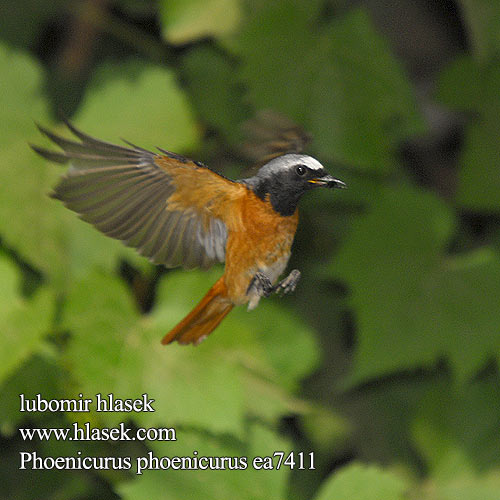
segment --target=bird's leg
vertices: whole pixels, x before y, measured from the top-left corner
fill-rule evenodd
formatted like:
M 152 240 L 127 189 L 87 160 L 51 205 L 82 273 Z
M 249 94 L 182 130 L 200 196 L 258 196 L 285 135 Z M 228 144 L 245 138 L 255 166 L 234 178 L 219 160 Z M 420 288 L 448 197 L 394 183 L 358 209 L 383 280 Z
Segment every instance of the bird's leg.
M 251 291 L 255 290 L 259 296 L 263 297 L 267 297 L 275 290 L 269 278 L 262 272 L 258 271 L 254 276 L 247 290 L 247 296 Z
M 273 293 L 281 295 L 290 293 L 294 291 L 300 278 L 301 274 L 299 270 L 296 269 L 291 271 L 289 275 L 274 286 L 272 284 L 269 278 L 263 273 L 259 271 L 256 273 L 247 290 L 247 295 L 251 290 L 255 290 L 260 297 L 267 297 Z
M 279 282 L 274 287 L 273 291 L 278 294 L 281 295 L 290 293 L 294 291 L 301 276 L 301 272 L 297 269 L 293 269 L 288 276 Z

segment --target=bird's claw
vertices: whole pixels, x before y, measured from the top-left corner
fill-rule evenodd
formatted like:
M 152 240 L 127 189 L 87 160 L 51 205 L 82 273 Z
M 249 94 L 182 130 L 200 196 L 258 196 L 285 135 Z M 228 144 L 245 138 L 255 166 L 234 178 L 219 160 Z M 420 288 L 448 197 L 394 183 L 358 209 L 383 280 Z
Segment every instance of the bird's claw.
M 252 290 L 256 291 L 259 296 L 263 297 L 267 297 L 274 293 L 281 295 L 292 293 L 295 290 L 301 275 L 299 270 L 296 269 L 291 271 L 289 275 L 274 286 L 272 284 L 268 276 L 261 272 L 260 271 L 255 274 L 247 290 L 247 295 Z
M 282 295 L 292 293 L 296 288 L 297 284 L 300 279 L 301 275 L 300 271 L 294 268 L 287 277 L 282 280 L 274 287 L 277 294 L 281 296 Z
M 258 292 L 259 296 L 267 297 L 275 290 L 269 278 L 262 272 L 258 271 L 254 276 L 247 290 L 247 295 L 252 289 Z

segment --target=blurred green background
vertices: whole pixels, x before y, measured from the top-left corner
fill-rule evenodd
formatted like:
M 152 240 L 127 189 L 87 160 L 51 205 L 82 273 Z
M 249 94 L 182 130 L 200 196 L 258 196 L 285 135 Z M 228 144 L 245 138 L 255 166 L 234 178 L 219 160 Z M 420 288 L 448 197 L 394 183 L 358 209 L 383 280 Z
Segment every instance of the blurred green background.
M 500 500 L 500 108 L 500 2 L 496 0 L 365 0 L 84 0 L 78 1 L 2 0 L 0 7 L 0 385 L 1 498 L 21 500 L 145 499 Z M 309 151 L 350 188 L 342 192 L 316 192 L 303 199 L 300 224 L 290 264 L 304 275 L 294 295 L 266 300 L 252 313 L 236 309 L 200 347 L 160 346 L 160 339 L 194 305 L 222 272 L 222 267 L 206 273 L 159 269 L 118 243 L 103 236 L 47 196 L 63 169 L 37 158 L 26 143 L 45 144 L 33 121 L 62 130 L 56 118 L 62 113 L 88 133 L 115 142 L 122 137 L 149 149 L 157 145 L 193 157 L 234 178 L 243 177 L 249 164 L 240 154 L 240 125 L 264 108 L 282 112 L 315 136 Z M 138 477 L 133 471 L 19 471 L 19 451 L 35 451 L 41 456 L 147 456 L 191 456 L 194 450 L 206 455 L 264 456 L 276 450 L 315 453 L 315 470 L 233 471 L 149 471 Z M 22 441 L 17 427 L 65 427 L 88 420 L 96 427 L 109 427 L 121 421 L 136 427 L 167 426 L 177 428 L 177 443 Z M 111 393 L 128 398 L 147 393 L 155 400 L 156 413 L 118 414 L 19 413 L 19 395 L 59 398 Z

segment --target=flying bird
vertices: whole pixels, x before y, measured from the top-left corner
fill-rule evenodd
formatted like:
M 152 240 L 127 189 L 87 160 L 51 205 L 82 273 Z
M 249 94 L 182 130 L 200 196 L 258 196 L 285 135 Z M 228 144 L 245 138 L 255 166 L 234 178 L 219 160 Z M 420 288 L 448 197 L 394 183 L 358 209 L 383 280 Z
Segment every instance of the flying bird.
M 170 267 L 198 268 L 206 269 L 216 263 L 225 263 L 224 274 L 212 287 L 193 310 L 162 339 L 162 343 L 198 344 L 214 330 L 235 305 L 248 304 L 248 310 L 255 309 L 261 298 L 276 293 L 289 293 L 294 291 L 301 273 L 294 269 L 283 279 L 279 280 L 287 265 L 298 222 L 298 203 L 303 194 L 318 187 L 345 188 L 343 182 L 331 176 L 317 160 L 304 154 L 289 152 L 280 155 L 273 150 L 269 160 L 251 177 L 235 181 L 229 179 L 198 162 L 158 147 L 159 154 L 126 142 L 126 147 L 98 140 L 82 132 L 70 123 L 64 122 L 77 140 L 63 138 L 40 126 L 40 131 L 62 150 L 57 152 L 31 145 L 38 154 L 51 161 L 71 164 L 51 195 L 105 234 L 135 248 L 154 263 Z

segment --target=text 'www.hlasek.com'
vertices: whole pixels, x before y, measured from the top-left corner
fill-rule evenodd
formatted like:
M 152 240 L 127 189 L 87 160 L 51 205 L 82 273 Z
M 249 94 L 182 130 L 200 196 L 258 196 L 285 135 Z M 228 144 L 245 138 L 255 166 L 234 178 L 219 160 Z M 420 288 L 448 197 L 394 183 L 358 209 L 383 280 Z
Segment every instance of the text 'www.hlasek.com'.
M 283 468 L 306 470 L 314 470 L 314 454 L 302 452 L 287 452 L 280 450 L 261 456 L 209 456 L 193 449 L 189 454 L 157 457 L 151 450 L 137 456 L 89 456 L 78 450 L 72 456 L 41 456 L 35 451 L 21 451 L 19 455 L 20 461 L 19 470 L 133 470 L 139 475 L 148 470 L 243 470 L 250 468 L 257 470 L 279 470 Z M 60 441 L 87 442 L 105 441 L 120 442 L 134 441 L 143 442 L 177 442 L 177 430 L 172 427 L 137 427 L 121 422 L 113 427 L 99 427 L 88 422 L 77 421 L 64 428 L 38 428 L 32 427 L 19 429 L 22 440 L 26 442 Z M 121 413 L 128 416 L 144 412 L 155 412 L 153 405 L 155 400 L 144 394 L 138 399 L 120 399 L 111 394 L 97 394 L 92 398 L 86 398 L 80 393 L 76 399 L 45 399 L 40 393 L 31 398 L 20 395 L 20 413 L 47 413 L 66 412 L 72 414 L 96 412 L 108 412 Z

